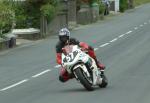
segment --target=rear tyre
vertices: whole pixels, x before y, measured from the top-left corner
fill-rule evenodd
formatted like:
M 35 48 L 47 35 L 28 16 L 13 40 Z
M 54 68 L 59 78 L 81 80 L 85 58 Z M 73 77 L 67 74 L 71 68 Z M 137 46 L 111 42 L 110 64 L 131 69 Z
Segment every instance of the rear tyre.
M 93 91 L 95 89 L 91 86 L 93 85 L 89 82 L 88 78 L 90 78 L 86 76 L 84 72 L 81 68 L 78 68 L 74 71 L 80 82 L 88 91 Z
M 106 88 L 108 84 L 108 80 L 106 76 L 104 75 L 102 75 L 102 83 L 98 86 L 101 88 Z

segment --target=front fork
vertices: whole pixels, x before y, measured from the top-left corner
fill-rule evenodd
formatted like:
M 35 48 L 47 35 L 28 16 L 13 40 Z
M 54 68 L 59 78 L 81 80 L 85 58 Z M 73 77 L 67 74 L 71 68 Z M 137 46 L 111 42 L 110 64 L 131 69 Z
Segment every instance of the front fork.
M 98 85 L 102 83 L 102 79 L 100 75 L 100 71 L 96 68 L 94 68 L 93 71 L 93 85 Z

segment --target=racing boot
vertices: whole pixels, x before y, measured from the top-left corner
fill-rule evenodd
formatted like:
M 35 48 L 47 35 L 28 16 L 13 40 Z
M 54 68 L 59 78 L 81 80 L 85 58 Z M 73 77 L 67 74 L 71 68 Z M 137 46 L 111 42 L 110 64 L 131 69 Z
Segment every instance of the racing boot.
M 61 68 L 60 71 L 59 80 L 64 83 L 65 82 L 69 80 L 70 79 L 75 78 L 73 76 L 69 75 L 67 71 L 63 68 Z
M 97 67 L 98 67 L 101 73 L 102 74 L 100 74 L 103 79 L 104 73 L 105 66 L 96 59 L 95 59 Z

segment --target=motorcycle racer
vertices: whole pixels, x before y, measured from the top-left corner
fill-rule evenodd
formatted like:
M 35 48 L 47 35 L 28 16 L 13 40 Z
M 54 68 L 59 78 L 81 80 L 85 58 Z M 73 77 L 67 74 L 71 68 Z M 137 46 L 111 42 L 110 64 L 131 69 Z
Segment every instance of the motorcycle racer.
M 57 44 L 56 45 L 56 59 L 57 63 L 61 65 L 62 64 L 61 60 L 62 61 L 61 55 L 63 51 L 62 48 L 67 45 L 77 45 L 82 48 L 83 52 L 84 50 L 88 51 L 88 53 L 87 51 L 88 55 L 94 59 L 98 68 L 100 69 L 101 75 L 102 77 L 104 74 L 104 72 L 105 66 L 98 61 L 95 54 L 94 49 L 86 43 L 84 42 L 79 42 L 77 39 L 73 38 L 70 37 L 70 31 L 66 28 L 62 28 L 59 32 L 59 40 Z M 74 78 L 68 74 L 66 70 L 62 67 L 61 68 L 59 78 L 59 79 L 61 82 L 65 82 L 72 78 Z

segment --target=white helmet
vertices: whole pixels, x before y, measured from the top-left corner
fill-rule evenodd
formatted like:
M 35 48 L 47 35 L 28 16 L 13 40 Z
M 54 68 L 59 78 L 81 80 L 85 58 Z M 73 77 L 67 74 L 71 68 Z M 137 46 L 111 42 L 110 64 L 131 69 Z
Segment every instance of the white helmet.
M 59 32 L 59 39 L 60 41 L 65 43 L 68 39 L 69 41 L 70 35 L 70 31 L 66 28 L 62 28 Z

